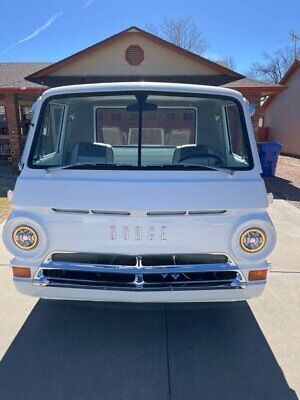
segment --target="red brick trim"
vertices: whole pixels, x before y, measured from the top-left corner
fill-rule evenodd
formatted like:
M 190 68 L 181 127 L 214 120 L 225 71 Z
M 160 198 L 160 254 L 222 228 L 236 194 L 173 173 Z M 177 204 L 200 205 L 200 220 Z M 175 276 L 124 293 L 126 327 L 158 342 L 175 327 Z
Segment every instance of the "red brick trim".
M 5 87 L 0 87 L 0 94 L 20 94 L 24 93 L 29 94 L 36 94 L 38 95 L 42 93 L 49 88 L 45 87 L 37 88 L 23 88 Z
M 236 86 L 230 86 L 229 89 L 231 89 L 239 91 L 243 93 L 252 94 L 262 94 L 263 92 L 267 92 L 270 94 L 277 93 L 281 92 L 287 88 L 284 86 L 254 86 L 250 87 Z M 226 88 L 225 84 L 224 87 Z
M 8 136 L 11 152 L 11 157 L 13 162 L 16 163 L 21 156 L 22 148 L 21 150 L 20 123 L 19 113 L 18 100 L 16 94 L 9 93 L 5 93 L 4 98 L 4 103 L 7 122 Z

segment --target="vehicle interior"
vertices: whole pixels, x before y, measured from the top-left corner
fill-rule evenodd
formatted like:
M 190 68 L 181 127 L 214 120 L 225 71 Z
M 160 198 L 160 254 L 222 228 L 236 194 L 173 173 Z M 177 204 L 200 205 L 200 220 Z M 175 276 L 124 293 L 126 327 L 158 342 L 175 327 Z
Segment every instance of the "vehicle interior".
M 38 167 L 70 165 L 84 163 L 137 166 L 142 167 L 148 166 L 203 165 L 230 168 L 249 168 L 249 146 L 247 146 L 247 132 L 244 132 L 239 108 L 235 101 L 226 98 L 197 96 L 189 97 L 174 94 L 170 95 L 154 94 L 149 93 L 140 100 L 139 95 L 127 94 L 100 96 L 86 96 L 62 97 L 50 100 L 44 109 L 41 122 L 36 132 L 37 138 L 33 144 L 32 165 Z

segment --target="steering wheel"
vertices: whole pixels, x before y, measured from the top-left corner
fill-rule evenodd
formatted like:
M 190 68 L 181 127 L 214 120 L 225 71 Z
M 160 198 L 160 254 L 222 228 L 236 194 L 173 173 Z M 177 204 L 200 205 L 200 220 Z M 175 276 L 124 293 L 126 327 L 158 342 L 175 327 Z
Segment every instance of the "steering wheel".
M 216 161 L 215 165 L 222 164 L 223 162 L 223 160 L 218 156 L 213 154 L 207 153 L 202 153 L 198 154 L 190 155 L 185 156 L 178 161 L 181 162 L 182 162 L 188 159 L 205 158 L 205 157 L 210 158 L 212 158 L 216 160 Z

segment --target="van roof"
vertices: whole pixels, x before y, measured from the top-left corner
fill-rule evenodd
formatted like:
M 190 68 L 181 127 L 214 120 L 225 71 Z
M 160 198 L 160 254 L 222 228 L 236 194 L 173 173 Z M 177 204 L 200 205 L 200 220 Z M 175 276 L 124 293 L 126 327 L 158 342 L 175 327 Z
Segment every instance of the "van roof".
M 144 91 L 142 90 L 151 91 L 192 93 L 207 94 L 211 94 L 236 97 L 240 100 L 243 98 L 241 93 L 235 90 L 221 87 L 210 86 L 190 84 L 155 82 L 118 82 L 116 83 L 99 83 L 76 85 L 63 86 L 49 89 L 43 93 L 42 98 L 44 98 L 55 95 L 82 93 L 108 92 L 113 91 L 117 92 L 124 91 Z

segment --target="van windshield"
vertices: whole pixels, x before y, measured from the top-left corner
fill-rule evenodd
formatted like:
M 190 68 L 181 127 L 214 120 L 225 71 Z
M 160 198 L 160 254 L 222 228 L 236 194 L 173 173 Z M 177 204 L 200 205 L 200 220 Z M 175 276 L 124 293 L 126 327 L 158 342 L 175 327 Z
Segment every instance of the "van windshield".
M 88 169 L 99 168 L 111 169 L 118 167 L 141 169 L 155 167 L 167 169 L 203 166 L 236 170 L 252 169 L 252 157 L 242 109 L 238 101 L 229 97 L 206 95 L 187 95 L 172 93 L 137 92 L 135 93 L 112 93 L 104 95 L 79 95 L 52 97 L 44 104 L 37 127 L 29 159 L 29 168 L 46 168 L 82 164 L 86 163 Z

